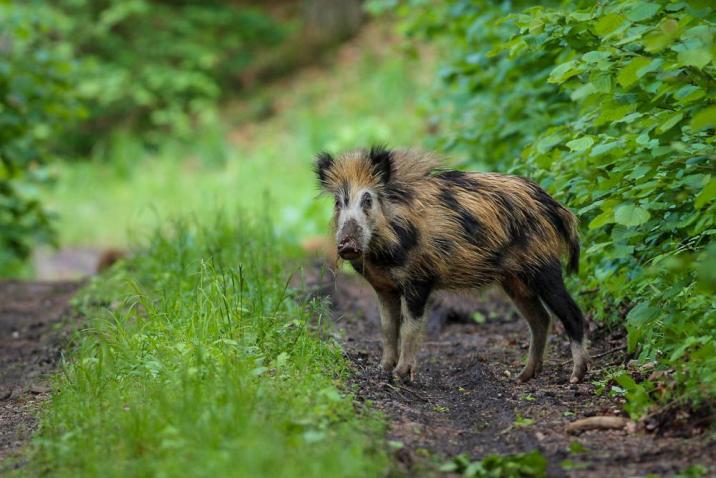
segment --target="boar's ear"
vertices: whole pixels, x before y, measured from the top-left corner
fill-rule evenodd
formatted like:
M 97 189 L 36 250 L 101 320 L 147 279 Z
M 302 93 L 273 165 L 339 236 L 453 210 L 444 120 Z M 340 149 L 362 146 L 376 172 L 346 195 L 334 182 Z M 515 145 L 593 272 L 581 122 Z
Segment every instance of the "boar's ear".
M 321 152 L 317 154 L 314 166 L 314 171 L 318 178 L 321 187 L 326 188 L 328 184 L 327 183 L 327 174 L 330 169 L 334 164 L 334 159 L 329 153 L 325 152 Z
M 375 172 L 382 182 L 386 184 L 390 181 L 393 167 L 393 156 L 391 151 L 382 145 L 375 145 L 377 146 L 372 146 L 369 152 L 369 157 Z

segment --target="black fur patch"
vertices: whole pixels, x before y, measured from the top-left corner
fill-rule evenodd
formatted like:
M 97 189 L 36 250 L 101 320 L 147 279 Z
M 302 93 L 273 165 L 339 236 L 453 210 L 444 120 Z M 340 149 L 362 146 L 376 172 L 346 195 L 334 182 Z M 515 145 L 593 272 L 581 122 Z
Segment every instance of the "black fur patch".
M 334 163 L 334 159 L 329 153 L 325 152 L 321 152 L 317 154 L 314 166 L 314 171 L 318 178 L 321 186 L 325 187 L 327 180 L 327 174 L 328 170 L 332 167 Z
M 427 302 L 435 283 L 435 277 L 426 277 L 418 278 L 407 284 L 403 287 L 403 291 L 407 307 L 411 314 L 416 318 L 421 317 L 424 313 Z
M 399 239 L 400 247 L 406 251 L 408 251 L 417 245 L 419 236 L 419 232 L 415 226 L 411 223 L 403 224 L 398 221 L 391 222 L 391 227 Z
M 385 188 L 385 195 L 388 201 L 400 203 L 408 205 L 411 203 L 413 196 L 413 191 L 407 187 L 394 183 L 388 183 Z
M 562 206 L 541 188 L 535 183 L 530 184 L 532 196 L 543 206 L 543 210 L 550 222 L 562 237 L 569 238 L 569 230 L 560 213 Z
M 392 174 L 392 169 L 393 153 L 383 145 L 374 145 L 369 151 L 369 157 L 374 170 L 383 183 L 386 184 L 390 181 Z
M 398 244 L 390 244 L 386 246 L 378 246 L 380 242 L 379 238 L 373 241 L 368 256 L 368 260 L 375 265 L 383 267 L 399 267 L 404 265 L 407 261 L 409 251 L 417 245 L 419 237 L 419 232 L 413 224 L 404 224 L 400 221 L 393 221 L 390 226 L 393 230 L 398 238 Z
M 472 244 L 476 246 L 481 246 L 480 234 L 485 230 L 478 220 L 467 210 L 459 202 L 453 193 L 448 189 L 443 189 L 440 193 L 440 199 L 447 209 L 455 214 L 462 227 L 465 238 Z
M 435 177 L 444 181 L 448 182 L 452 185 L 470 191 L 476 191 L 480 188 L 478 182 L 462 171 L 450 170 L 442 171 L 436 174 Z
M 561 266 L 558 260 L 551 260 L 546 264 L 532 277 L 528 284 L 539 296 L 548 307 L 563 323 L 566 331 L 571 340 L 581 343 L 584 335 L 584 319 L 581 311 L 566 289 L 563 280 Z

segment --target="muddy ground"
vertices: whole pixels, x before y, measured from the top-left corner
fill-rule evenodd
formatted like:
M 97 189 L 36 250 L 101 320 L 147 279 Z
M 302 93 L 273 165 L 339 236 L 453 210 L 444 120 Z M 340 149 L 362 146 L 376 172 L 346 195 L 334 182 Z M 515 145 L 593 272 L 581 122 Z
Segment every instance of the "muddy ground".
M 65 314 L 70 299 L 80 286 L 81 282 L 42 282 L 0 281 L 0 474 L 19 464 L 16 455 L 36 426 L 36 413 L 40 404 L 48 398 L 50 390 L 48 375 L 55 368 L 68 336 L 76 323 Z
M 503 296 L 492 290 L 477 300 L 464 297 L 441 296 L 431 309 L 427 340 L 421 355 L 421 373 L 415 383 L 400 383 L 379 371 L 380 345 L 378 309 L 372 291 L 360 277 L 340 273 L 335 277 L 318 273 L 318 267 L 308 267 L 303 283 L 312 293 L 330 296 L 334 317 L 341 339 L 355 371 L 351 384 L 358 399 L 383 413 L 388 423 L 388 439 L 392 441 L 396 472 L 411 476 L 435 475 L 436 466 L 461 452 L 476 460 L 490 453 L 511 453 L 538 450 L 549 460 L 548 476 L 604 477 L 672 475 L 695 463 L 706 465 L 711 475 L 716 476 L 716 456 L 713 438 L 693 427 L 667 427 L 666 434 L 619 431 L 589 431 L 577 436 L 566 435 L 565 426 L 576 419 L 596 415 L 623 415 L 621 399 L 594 395 L 595 385 L 590 382 L 574 385 L 567 384 L 570 368 L 568 344 L 562 335 L 552 335 L 543 375 L 525 385 L 514 382 L 527 350 L 528 329 Z M 79 321 L 67 314 L 69 300 L 81 285 L 80 281 L 49 282 L 0 281 L 0 473 L 18 465 L 18 452 L 36 426 L 37 407 L 49 396 L 48 374 L 55 368 L 68 337 Z M 623 351 L 624 337 L 618 332 L 595 331 L 593 335 L 592 353 L 596 356 L 589 379 L 597 378 L 604 369 L 628 361 Z M 580 454 L 571 454 L 567 449 L 576 441 L 587 450 Z M 480 325 L 470 318 L 477 310 L 487 319 Z M 563 460 L 572 460 L 572 469 L 562 467 Z
M 378 308 L 372 291 L 360 277 L 339 273 L 332 281 L 330 274 L 319 274 L 315 269 L 307 272 L 306 284 L 316 292 L 328 295 L 333 303 L 333 315 L 346 351 L 354 367 L 353 383 L 358 401 L 369 402 L 388 419 L 388 439 L 394 442 L 398 470 L 408 475 L 434 474 L 435 465 L 464 452 L 476 461 L 487 454 L 526 452 L 538 449 L 549 461 L 548 476 L 600 477 L 645 476 L 649 474 L 671 476 L 694 464 L 703 464 L 716 477 L 716 445 L 708 434 L 692 428 L 663 430 L 660 435 L 644 431 L 642 423 L 634 430 L 587 431 L 576 436 L 565 433 L 565 426 L 576 419 L 598 415 L 626 415 L 622 410 L 623 398 L 595 395 L 594 381 L 606 368 L 626 362 L 623 333 L 598 331 L 592 333 L 593 368 L 584 384 L 568 384 L 571 365 L 568 342 L 563 334 L 550 336 L 544 371 L 539 377 L 525 384 L 519 384 L 514 379 L 521 369 L 528 345 L 528 328 L 500 291 L 487 291 L 478 299 L 447 295 L 439 297 L 431 309 L 426 342 L 421 355 L 421 372 L 415 383 L 399 383 L 379 370 L 381 345 Z M 586 451 L 576 454 L 568 451 L 573 441 L 581 444 Z M 487 320 L 481 325 L 471 319 L 476 310 Z M 562 466 L 566 459 L 573 464 Z

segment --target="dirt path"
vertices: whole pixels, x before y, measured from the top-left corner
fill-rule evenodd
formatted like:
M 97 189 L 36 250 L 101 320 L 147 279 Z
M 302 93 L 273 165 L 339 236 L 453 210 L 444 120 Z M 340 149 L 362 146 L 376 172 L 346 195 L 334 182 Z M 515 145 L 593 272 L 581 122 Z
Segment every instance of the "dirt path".
M 670 476 L 693 464 L 704 464 L 716 476 L 714 445 L 706 435 L 691 437 L 659 437 L 652 433 L 628 433 L 624 431 L 590 431 L 577 436 L 565 434 L 565 426 L 576 419 L 596 415 L 622 415 L 622 398 L 596 397 L 593 383 L 570 385 L 567 381 L 571 367 L 568 344 L 563 336 L 551 336 L 544 371 L 540 377 L 525 384 L 517 384 L 514 378 L 521 368 L 528 344 L 528 328 L 500 293 L 490 291 L 480 301 L 459 297 L 442 297 L 431 311 L 427 341 L 421 356 L 421 374 L 415 384 L 399 384 L 378 370 L 380 355 L 379 315 L 373 293 L 360 277 L 338 274 L 334 285 L 315 272 L 308 274 L 308 284 L 332 297 L 335 320 L 343 335 L 345 349 L 355 367 L 354 381 L 358 400 L 370 402 L 389 419 L 389 439 L 404 445 L 394 453 L 400 468 L 412 475 L 430 474 L 436 464 L 464 452 L 476 461 L 488 453 L 528 452 L 538 448 L 549 461 L 548 476 L 606 477 L 658 475 Z M 620 347 L 624 342 L 624 336 L 593 337 L 592 352 L 595 356 Z M 596 370 L 624 362 L 624 352 L 617 351 L 596 359 L 593 366 Z M 574 442 L 581 444 L 586 450 L 580 454 L 569 453 L 569 445 Z M 473 311 L 480 311 L 487 320 L 481 325 L 470 319 Z M 571 470 L 561 466 L 564 459 L 573 462 Z
M 50 388 L 46 377 L 55 367 L 60 356 L 61 347 L 73 326 L 72 321 L 64 319 L 69 301 L 82 282 L 40 282 L 0 281 L 0 474 L 19 464 L 14 460 L 15 454 L 28 438 L 36 426 L 35 412 L 40 404 L 48 398 Z

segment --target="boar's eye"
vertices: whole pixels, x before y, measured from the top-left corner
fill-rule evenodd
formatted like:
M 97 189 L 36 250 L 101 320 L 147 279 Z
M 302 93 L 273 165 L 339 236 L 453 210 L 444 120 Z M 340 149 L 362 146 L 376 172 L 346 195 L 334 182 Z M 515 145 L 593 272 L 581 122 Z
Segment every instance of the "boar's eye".
M 372 198 L 370 194 L 371 193 L 365 192 L 362 197 L 361 200 L 361 206 L 364 210 L 368 210 L 372 208 Z
M 341 207 L 341 202 L 340 197 L 336 196 L 334 206 L 337 210 L 338 209 Z

